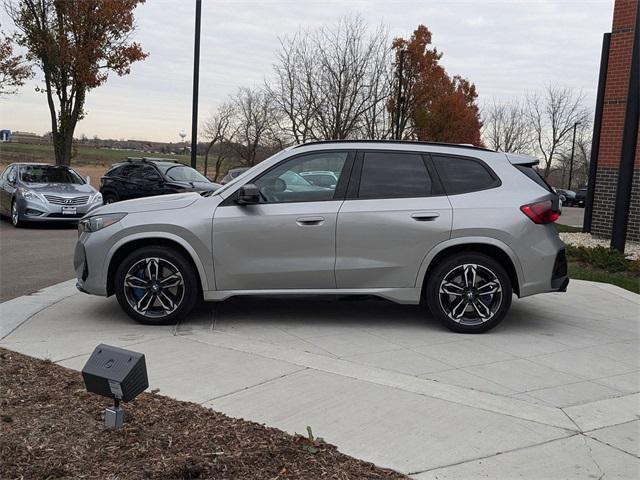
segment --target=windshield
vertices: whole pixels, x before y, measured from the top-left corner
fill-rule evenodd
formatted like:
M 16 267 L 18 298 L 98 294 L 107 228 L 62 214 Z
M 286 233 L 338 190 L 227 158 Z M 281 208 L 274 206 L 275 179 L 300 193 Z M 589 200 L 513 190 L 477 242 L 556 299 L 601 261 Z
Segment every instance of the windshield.
M 74 171 L 68 167 L 54 166 L 39 165 L 37 166 L 29 166 L 21 167 L 20 172 L 20 177 L 23 182 L 28 183 L 54 183 L 77 184 L 85 184 L 84 180 Z
M 165 174 L 169 179 L 177 181 L 196 182 L 205 182 L 209 183 L 209 180 L 194 169 L 190 167 L 184 166 L 174 166 L 176 167 L 171 167 L 167 170 L 166 170 Z

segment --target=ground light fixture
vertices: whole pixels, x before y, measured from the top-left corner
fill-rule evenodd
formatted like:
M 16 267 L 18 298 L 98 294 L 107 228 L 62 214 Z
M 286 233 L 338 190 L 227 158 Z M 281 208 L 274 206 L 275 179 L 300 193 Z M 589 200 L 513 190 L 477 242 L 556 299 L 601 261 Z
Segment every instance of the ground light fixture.
M 122 428 L 124 420 L 123 412 L 119 402 L 127 402 L 133 399 L 145 390 L 149 385 L 144 354 L 100 343 L 94 350 L 82 370 L 82 375 L 88 392 L 114 399 L 114 405 L 105 409 L 105 427 L 118 429 Z

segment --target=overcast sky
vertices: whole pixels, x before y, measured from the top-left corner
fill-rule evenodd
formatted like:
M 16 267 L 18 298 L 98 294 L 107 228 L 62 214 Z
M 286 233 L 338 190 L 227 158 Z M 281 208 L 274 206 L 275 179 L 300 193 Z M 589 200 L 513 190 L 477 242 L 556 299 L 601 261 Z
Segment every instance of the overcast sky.
M 390 1 L 372 0 L 328 1 L 306 0 L 244 1 L 203 0 L 200 88 L 200 122 L 240 86 L 258 84 L 271 75 L 279 36 L 295 33 L 298 29 L 336 22 L 343 15 L 361 14 L 373 30 L 380 22 L 387 26 L 392 37 L 409 36 L 418 24 L 425 24 L 433 32 L 433 43 L 444 55 L 442 62 L 449 73 L 462 75 L 476 84 L 481 104 L 494 99 L 502 103 L 553 82 L 584 90 L 592 110 L 596 92 L 602 35 L 611 29 L 613 0 L 531 0 L 527 1 L 443 0 Z M 150 55 L 146 61 L 134 65 L 131 74 L 122 78 L 112 75 L 104 86 L 89 92 L 86 107 L 87 116 L 76 127 L 76 136 L 176 141 L 181 130 L 190 131 L 194 0 L 148 0 L 136 12 L 138 27 L 134 37 Z M 51 130 L 45 96 L 34 91 L 38 82 L 32 81 L 16 95 L 0 99 L 0 128 L 41 133 Z M 3 11 L 0 17 L 3 31 L 11 31 L 10 23 Z

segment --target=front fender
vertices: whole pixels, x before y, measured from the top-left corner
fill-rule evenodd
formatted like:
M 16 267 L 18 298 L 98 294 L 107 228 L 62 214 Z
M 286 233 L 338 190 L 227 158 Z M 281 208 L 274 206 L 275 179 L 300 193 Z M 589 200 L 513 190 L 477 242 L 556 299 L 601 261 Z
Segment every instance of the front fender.
M 137 240 L 148 239 L 162 239 L 174 242 L 184 248 L 188 253 L 196 266 L 203 290 L 208 291 L 210 283 L 206 274 L 206 270 L 198 254 L 191 244 L 179 236 L 173 233 L 164 231 L 155 231 L 151 230 L 132 234 L 127 234 L 115 242 L 111 247 L 105 257 L 102 272 L 104 272 L 106 286 L 106 277 L 112 259 L 117 251 L 122 247 L 127 244 Z

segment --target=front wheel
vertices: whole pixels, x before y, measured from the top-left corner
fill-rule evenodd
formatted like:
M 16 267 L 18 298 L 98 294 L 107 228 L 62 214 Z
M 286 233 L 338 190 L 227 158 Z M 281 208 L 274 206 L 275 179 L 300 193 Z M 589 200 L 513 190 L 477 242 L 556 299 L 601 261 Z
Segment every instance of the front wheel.
M 512 286 L 508 275 L 499 262 L 484 254 L 462 252 L 446 258 L 437 265 L 428 280 L 426 293 L 429 306 L 434 316 L 452 331 L 463 333 L 481 333 L 489 330 L 501 322 L 510 308 L 512 297 Z
M 143 324 L 168 324 L 175 323 L 188 315 L 200 298 L 197 277 L 191 262 L 180 252 L 166 247 L 144 247 L 129 254 L 117 269 L 115 277 L 115 291 L 119 304 L 130 317 Z
M 23 223 L 20 219 L 18 207 L 16 200 L 14 199 L 11 204 L 11 220 L 13 227 L 17 227 L 15 228 L 21 227 Z
M 118 198 L 115 193 L 111 192 L 105 192 L 103 195 L 103 201 L 104 205 L 114 203 L 118 201 Z

